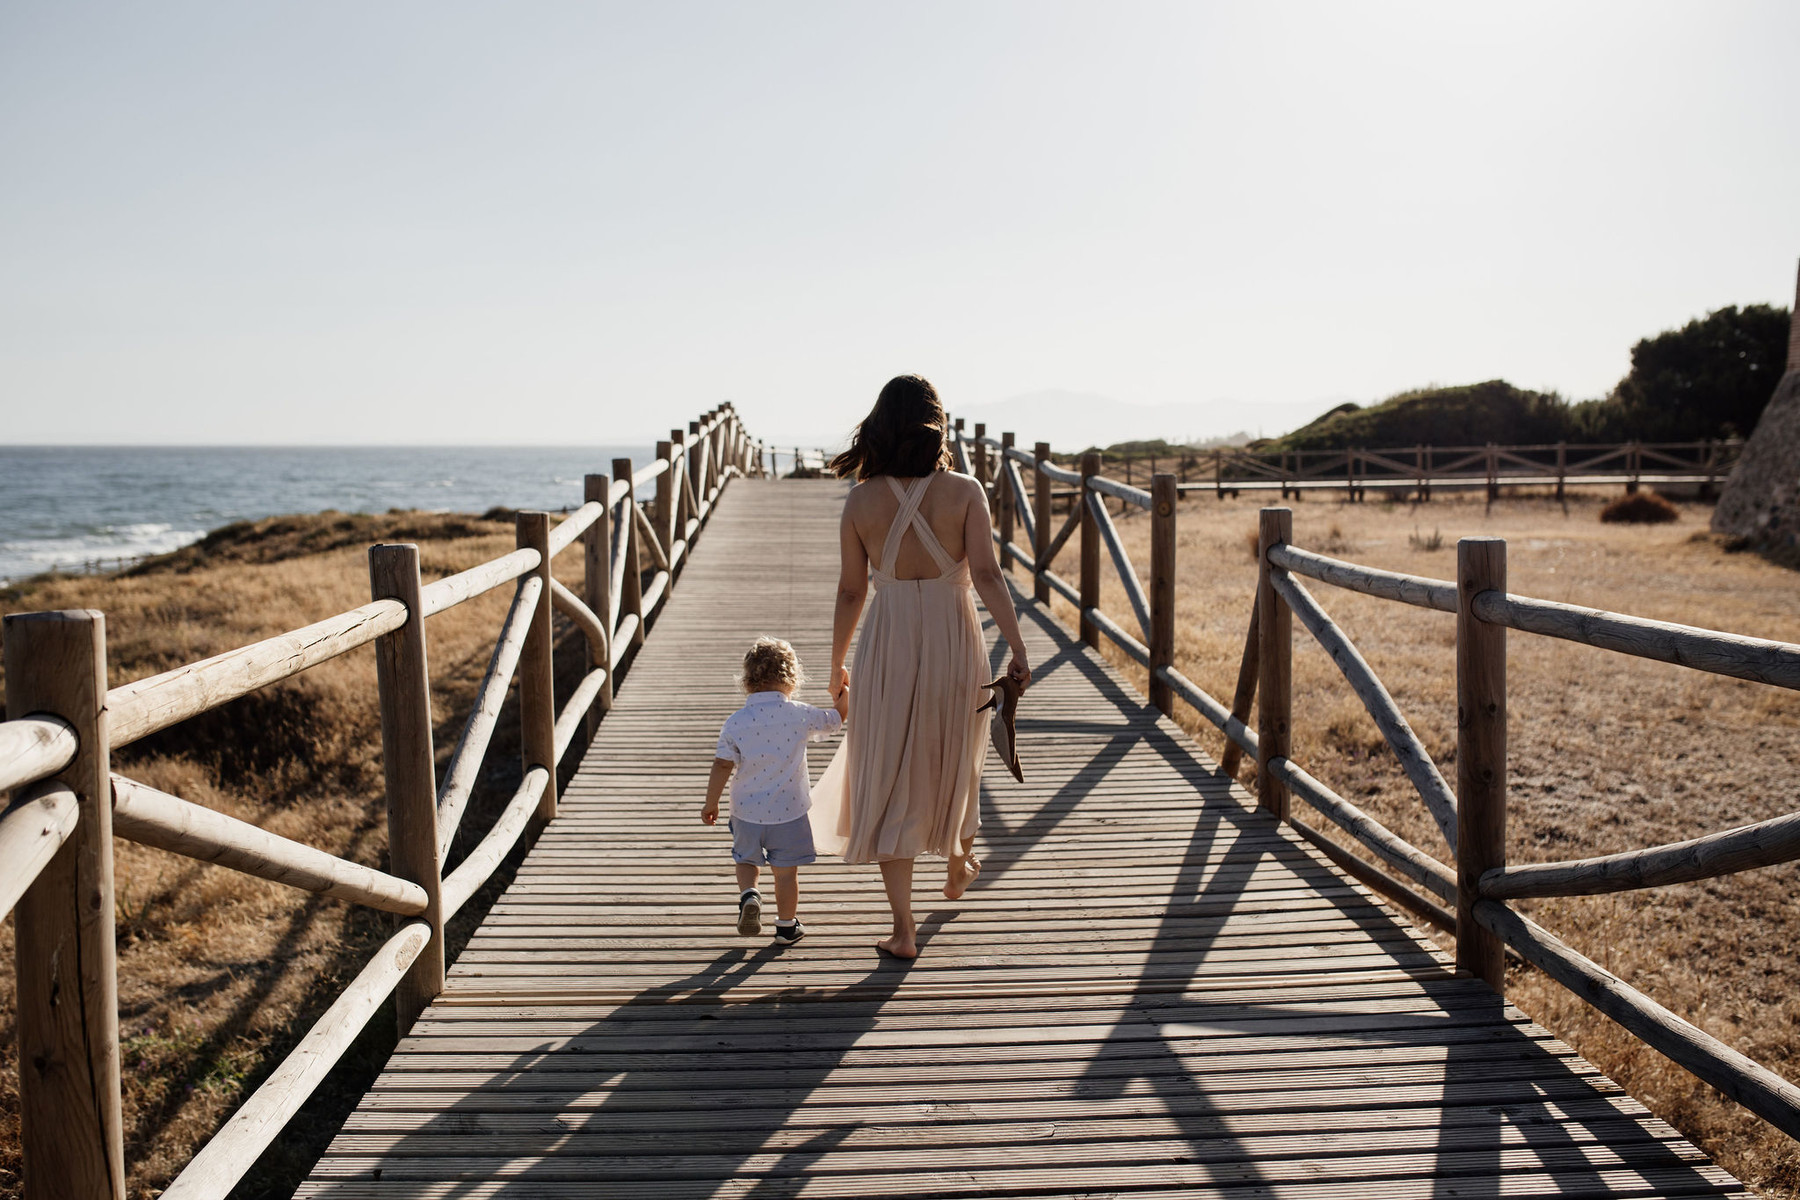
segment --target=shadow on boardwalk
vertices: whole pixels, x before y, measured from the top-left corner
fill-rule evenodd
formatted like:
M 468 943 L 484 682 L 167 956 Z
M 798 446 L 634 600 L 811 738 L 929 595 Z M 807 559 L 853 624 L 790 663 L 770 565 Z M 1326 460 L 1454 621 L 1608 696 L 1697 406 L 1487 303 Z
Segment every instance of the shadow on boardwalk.
M 1103 1195 L 1220 1189 L 1248 1197 L 1704 1194 L 1721 1190 L 1695 1154 L 1478 983 L 1454 979 L 1404 925 L 1228 793 L 1230 782 L 1044 613 L 1027 602 L 1020 609 L 1036 644 L 1050 646 L 1037 677 L 1092 690 L 1094 719 L 1021 720 L 1022 745 L 1080 760 L 1035 806 L 1007 779 L 983 786 L 985 869 L 968 899 L 924 919 L 920 965 L 885 961 L 848 982 L 754 993 L 759 974 L 780 975 L 783 951 L 732 949 L 640 992 L 573 1032 L 548 1033 L 534 1051 L 489 1056 L 476 1044 L 444 1046 L 448 1064 L 415 1061 L 385 1077 L 367 1111 L 421 1114 L 414 1130 L 358 1149 L 365 1134 L 346 1135 L 303 1196 L 517 1195 L 582 1197 Z M 1000 910 L 1025 871 L 1064 871 L 1065 904 L 1020 918 L 1021 935 L 1113 919 L 1083 905 L 1082 878 L 1105 891 L 1072 841 L 1086 804 L 1118 803 L 1148 770 L 1194 788 L 1163 840 L 1121 850 L 1092 842 L 1093 861 L 1167 886 L 1150 904 L 1133 900 L 1099 963 L 1132 962 L 1131 976 L 981 993 L 981 973 L 1045 961 L 1027 947 L 970 964 L 968 992 L 948 970 L 929 977 L 935 952 L 955 953 L 957 922 Z M 1322 896 L 1338 943 L 1268 901 L 1271 887 Z M 1336 973 L 1314 965 L 1352 939 L 1381 969 Z M 468 1094 L 438 1107 L 433 1072 L 446 1070 Z M 430 1041 L 455 1042 L 453 1008 Z M 1256 952 L 1274 961 L 1249 970 L 1231 965 Z

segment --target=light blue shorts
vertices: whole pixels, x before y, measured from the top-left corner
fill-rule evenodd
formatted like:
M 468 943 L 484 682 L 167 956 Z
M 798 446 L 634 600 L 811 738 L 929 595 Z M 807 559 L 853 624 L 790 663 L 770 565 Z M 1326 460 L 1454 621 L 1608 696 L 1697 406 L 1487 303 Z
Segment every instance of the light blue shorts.
M 809 816 L 804 815 L 780 824 L 761 824 L 732 818 L 728 823 L 733 839 L 732 857 L 735 863 L 765 864 L 775 867 L 795 867 L 816 862 L 816 854 Z

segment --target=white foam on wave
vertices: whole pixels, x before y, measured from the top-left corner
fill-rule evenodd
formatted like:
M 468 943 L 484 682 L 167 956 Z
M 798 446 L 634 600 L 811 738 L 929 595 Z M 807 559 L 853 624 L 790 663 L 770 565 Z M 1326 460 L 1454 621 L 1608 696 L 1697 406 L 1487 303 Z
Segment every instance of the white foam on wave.
M 138 523 L 100 526 L 89 533 L 71 536 L 0 541 L 0 582 L 9 582 L 34 574 L 50 571 L 76 572 L 117 569 L 150 556 L 171 552 L 203 539 L 206 530 L 179 529 L 169 523 Z

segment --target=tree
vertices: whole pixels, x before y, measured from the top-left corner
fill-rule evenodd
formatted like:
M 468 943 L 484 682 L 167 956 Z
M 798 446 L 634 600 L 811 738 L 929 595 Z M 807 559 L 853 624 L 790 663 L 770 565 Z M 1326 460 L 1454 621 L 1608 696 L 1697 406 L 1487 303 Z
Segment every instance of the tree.
M 1727 306 L 1683 326 L 1639 341 L 1631 350 L 1632 369 L 1604 401 L 1579 406 L 1573 415 L 1584 434 L 1599 440 L 1686 441 L 1751 433 L 1783 373 L 1789 329 L 1789 311 L 1764 304 Z

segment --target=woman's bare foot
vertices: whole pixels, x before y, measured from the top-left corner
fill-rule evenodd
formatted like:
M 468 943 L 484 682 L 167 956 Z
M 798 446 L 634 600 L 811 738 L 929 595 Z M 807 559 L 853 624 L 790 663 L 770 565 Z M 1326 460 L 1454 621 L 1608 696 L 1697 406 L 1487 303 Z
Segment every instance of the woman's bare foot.
M 980 873 L 982 863 L 971 855 L 957 857 L 953 856 L 948 861 L 946 879 L 942 895 L 951 900 L 959 899 Z
M 903 928 L 896 922 L 893 934 L 888 938 L 880 940 L 876 944 L 878 949 L 895 957 L 907 960 L 915 959 L 918 954 L 916 938 L 916 927 Z

